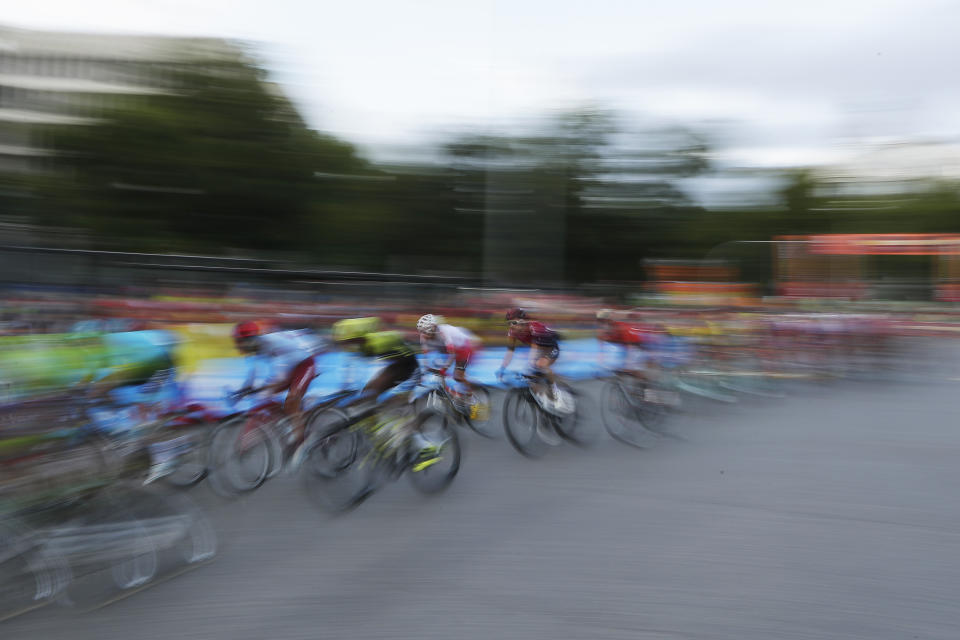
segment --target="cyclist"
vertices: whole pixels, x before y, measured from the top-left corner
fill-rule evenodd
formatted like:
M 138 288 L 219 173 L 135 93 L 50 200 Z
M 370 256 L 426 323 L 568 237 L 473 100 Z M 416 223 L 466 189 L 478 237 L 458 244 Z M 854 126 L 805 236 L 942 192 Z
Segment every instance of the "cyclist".
M 294 450 L 303 444 L 305 432 L 305 419 L 302 403 L 311 381 L 317 376 L 315 353 L 321 349 L 318 341 L 308 339 L 304 333 L 286 331 L 278 332 L 266 332 L 259 322 L 245 321 L 236 325 L 233 331 L 233 338 L 236 349 L 249 358 L 251 364 L 245 384 L 234 395 L 241 396 L 262 391 L 273 393 L 287 392 L 282 407 L 283 412 L 289 420 L 292 428 L 288 445 Z M 253 387 L 259 378 L 266 379 L 259 387 Z M 261 372 L 264 366 L 268 369 L 266 373 Z
M 450 354 L 445 363 L 433 370 L 438 373 L 445 372 L 451 365 L 455 365 L 454 378 L 465 390 L 465 396 L 469 398 L 473 391 L 473 387 L 466 377 L 465 371 L 473 356 L 480 346 L 480 339 L 467 329 L 453 326 L 442 322 L 442 317 L 426 314 L 418 320 L 417 327 L 423 352 L 438 351 Z
M 597 312 L 596 317 L 598 324 L 598 340 L 616 346 L 622 347 L 621 371 L 634 373 L 642 369 L 642 345 L 644 341 L 643 328 L 624 321 L 615 319 L 615 311 L 608 309 L 602 309 Z M 604 353 L 601 349 L 601 366 L 603 366 L 603 357 Z
M 521 308 L 513 308 L 507 311 L 505 318 L 509 324 L 507 351 L 497 373 L 498 379 L 502 379 L 504 373 L 512 360 L 517 344 L 530 346 L 530 364 L 533 370 L 543 374 L 548 382 L 543 400 L 556 409 L 564 409 L 556 404 L 563 397 L 556 385 L 556 378 L 552 368 L 560 353 L 559 334 L 541 322 L 531 319 L 527 311 Z
M 177 343 L 174 334 L 162 331 L 108 333 L 100 339 L 104 350 L 101 356 L 95 359 L 88 374 L 81 380 L 87 399 L 95 404 L 89 414 L 95 428 L 114 439 L 143 441 L 144 427 L 151 424 L 162 414 L 182 401 L 182 390 L 176 380 L 176 359 L 174 354 Z M 181 439 L 175 438 L 167 441 L 145 442 L 151 462 L 150 470 L 143 484 L 148 484 L 170 472 L 183 443 Z
M 378 317 L 340 320 L 333 325 L 333 339 L 348 349 L 356 350 L 361 355 L 374 358 L 386 365 L 365 384 L 359 396 L 347 406 L 352 407 L 374 404 L 383 393 L 406 382 L 415 382 L 420 368 L 414 349 L 399 331 L 381 331 Z M 378 413 L 389 414 L 377 420 L 377 431 L 388 435 L 389 439 L 398 447 L 410 439 L 411 433 L 406 429 L 412 421 L 404 418 L 399 410 L 405 403 L 404 395 L 396 395 L 383 402 Z M 424 469 L 437 459 L 437 449 L 421 438 L 415 438 L 409 450 L 416 451 L 418 460 L 414 465 L 414 470 Z M 392 415 L 396 412 L 402 416 Z
M 366 383 L 359 397 L 355 402 L 372 401 L 388 390 L 412 378 L 420 369 L 415 350 L 405 339 L 402 333 L 395 331 L 381 331 L 379 319 L 372 317 L 340 320 L 333 325 L 333 339 L 349 350 L 353 350 L 363 356 L 375 358 L 379 362 L 387 364 L 377 374 Z

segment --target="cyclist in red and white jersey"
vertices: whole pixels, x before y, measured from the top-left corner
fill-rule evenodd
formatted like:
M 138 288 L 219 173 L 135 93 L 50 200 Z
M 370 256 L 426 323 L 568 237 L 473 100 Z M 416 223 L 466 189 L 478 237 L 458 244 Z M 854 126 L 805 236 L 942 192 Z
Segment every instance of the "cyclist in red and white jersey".
M 471 393 L 474 389 L 465 374 L 466 369 L 481 344 L 480 339 L 467 329 L 443 323 L 442 318 L 431 314 L 426 314 L 419 319 L 417 324 L 421 345 L 424 352 L 437 351 L 446 353 L 450 356 L 444 364 L 436 369 L 446 370 L 451 364 L 455 365 L 454 374 L 454 379 L 466 387 L 466 392 Z

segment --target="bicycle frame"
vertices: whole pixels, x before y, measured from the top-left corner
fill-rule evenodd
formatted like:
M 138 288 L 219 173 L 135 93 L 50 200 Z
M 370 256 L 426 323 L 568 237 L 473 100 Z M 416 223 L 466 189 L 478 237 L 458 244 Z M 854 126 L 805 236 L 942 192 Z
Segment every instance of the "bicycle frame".
M 282 403 L 270 397 L 244 413 L 245 426 L 237 442 L 242 451 L 250 444 L 253 432 L 261 428 L 265 428 L 267 436 L 272 440 L 281 436 L 273 426 L 279 418 L 283 418 Z
M 427 407 L 438 411 L 442 411 L 460 420 L 462 416 L 461 412 L 456 409 L 453 398 L 452 392 L 448 384 L 445 376 L 437 373 L 432 373 L 433 378 L 429 384 L 420 383 L 426 390 L 425 394 L 416 395 L 412 400 L 416 400 L 425 395 L 427 399 Z

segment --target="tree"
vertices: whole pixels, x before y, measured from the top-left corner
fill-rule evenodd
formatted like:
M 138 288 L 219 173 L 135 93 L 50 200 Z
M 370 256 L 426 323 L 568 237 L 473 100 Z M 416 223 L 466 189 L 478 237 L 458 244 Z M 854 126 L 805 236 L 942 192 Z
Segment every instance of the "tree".
M 221 251 L 227 248 L 252 249 L 311 248 L 317 230 L 310 218 L 325 202 L 339 195 L 344 185 L 315 179 L 318 172 L 337 175 L 369 170 L 350 145 L 308 129 L 288 101 L 265 80 L 263 71 L 247 61 L 236 60 L 207 65 L 189 65 L 158 84 L 166 90 L 104 112 L 98 125 L 61 128 L 48 132 L 61 171 L 57 186 L 49 190 L 58 206 L 50 208 L 59 223 L 91 229 L 103 242 L 129 249 Z
M 494 279 L 522 281 L 532 284 L 561 279 L 574 283 L 599 279 L 641 279 L 643 258 L 653 255 L 669 255 L 683 243 L 690 228 L 685 224 L 698 213 L 679 185 L 680 179 L 706 170 L 706 144 L 685 130 L 673 129 L 638 131 L 627 127 L 614 113 L 598 109 L 582 109 L 547 118 L 539 129 L 524 136 L 465 136 L 445 146 L 449 165 L 456 174 L 456 209 L 485 213 L 485 268 Z

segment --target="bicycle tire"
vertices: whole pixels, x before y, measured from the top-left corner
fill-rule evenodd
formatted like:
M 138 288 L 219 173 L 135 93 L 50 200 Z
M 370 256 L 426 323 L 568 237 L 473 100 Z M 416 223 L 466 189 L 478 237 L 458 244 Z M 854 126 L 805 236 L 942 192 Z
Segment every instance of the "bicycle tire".
M 581 419 L 581 403 L 578 398 L 579 393 L 570 386 L 564 382 L 557 382 L 558 387 L 571 396 L 574 400 L 574 412 L 564 415 L 558 415 L 554 414 L 550 416 L 556 432 L 566 441 L 577 446 L 585 446 L 589 444 L 589 441 L 582 430 L 583 422 Z
M 435 464 L 420 471 L 410 470 L 408 474 L 413 485 L 420 492 L 426 494 L 435 494 L 446 490 L 458 473 L 462 457 L 457 430 L 452 427 L 448 418 L 441 413 L 429 411 L 416 416 L 414 429 L 424 437 L 430 440 L 425 434 L 427 424 L 431 426 L 436 433 L 431 433 L 433 440 L 438 439 L 436 434 L 442 434 L 441 452 L 446 452 L 438 455 L 439 464 L 446 460 L 450 460 L 449 468 L 435 475 Z
M 302 488 L 308 499 L 324 511 L 335 513 L 344 513 L 357 507 L 373 494 L 375 488 L 366 473 L 353 473 L 362 454 L 362 434 L 350 429 L 351 421 L 345 412 L 335 408 L 328 408 L 324 419 L 328 421 L 327 427 L 314 427 L 318 433 L 312 434 L 306 445 L 299 471 Z M 329 454 L 337 443 L 345 445 L 338 450 L 342 457 L 336 464 L 329 464 Z M 338 443 L 331 439 L 341 439 Z
M 350 429 L 350 419 L 346 413 L 338 409 L 330 408 L 318 415 L 309 427 L 317 433 L 311 433 L 303 457 L 303 464 L 310 463 L 310 473 L 329 479 L 335 478 L 346 470 L 356 461 L 359 448 L 359 435 Z M 334 450 L 340 457 L 334 458 L 335 462 L 330 463 L 329 453 Z M 347 445 L 336 450 L 332 449 L 337 444 Z M 321 425 L 316 424 L 322 420 Z
M 614 379 L 605 383 L 601 395 L 601 417 L 605 428 L 609 435 L 619 442 L 641 449 L 646 448 L 652 444 L 651 439 L 656 439 L 656 434 L 650 431 L 642 422 L 634 402 L 628 397 L 627 392 L 619 382 Z
M 517 452 L 527 458 L 538 458 L 544 455 L 548 445 L 542 441 L 538 434 L 539 421 L 547 418 L 531 396 L 529 391 L 524 388 L 512 390 L 508 393 L 503 405 L 503 425 L 508 440 Z M 529 429 L 529 435 L 522 431 L 524 425 Z
M 176 571 L 176 566 L 198 564 L 214 558 L 218 551 L 218 539 L 211 522 L 200 506 L 184 493 L 164 491 L 152 486 L 140 489 L 145 500 L 139 500 L 137 505 L 147 505 L 143 512 L 137 511 L 137 515 L 146 519 L 164 515 L 184 516 L 188 522 L 180 538 L 161 549 L 161 566 L 164 574 L 169 573 L 171 563 Z
M 28 612 L 48 604 L 68 586 L 70 578 L 69 568 L 58 558 L 41 552 L 40 541 L 31 541 L 32 534 L 27 527 L 18 526 L 9 519 L 6 523 L 0 522 L 0 622 Z
M 206 460 L 207 472 L 207 483 L 213 491 L 222 497 L 231 497 L 235 495 L 226 482 L 224 476 L 225 472 L 224 465 L 225 452 L 224 448 L 226 441 L 231 439 L 230 431 L 239 427 L 242 422 L 239 417 L 224 419 L 214 427 L 210 434 Z
M 253 475 L 253 479 L 240 483 L 236 477 L 234 461 L 238 440 L 246 430 L 247 422 L 245 415 L 226 421 L 217 427 L 211 437 L 211 448 L 208 466 L 211 488 L 223 496 L 230 497 L 249 492 L 259 488 L 266 480 L 270 474 L 271 454 L 265 444 L 261 448 L 265 453 L 262 463 Z M 259 436 L 263 441 L 268 435 L 261 432 Z M 258 426 L 254 429 L 262 429 Z
M 177 467 L 174 471 L 163 478 L 165 483 L 177 488 L 186 489 L 195 486 L 204 480 L 209 472 L 207 461 L 213 425 L 207 424 L 198 429 L 202 429 L 204 433 L 191 442 L 190 450 L 178 460 Z

